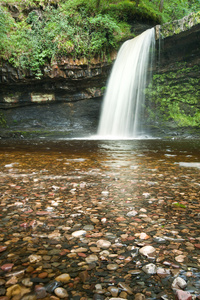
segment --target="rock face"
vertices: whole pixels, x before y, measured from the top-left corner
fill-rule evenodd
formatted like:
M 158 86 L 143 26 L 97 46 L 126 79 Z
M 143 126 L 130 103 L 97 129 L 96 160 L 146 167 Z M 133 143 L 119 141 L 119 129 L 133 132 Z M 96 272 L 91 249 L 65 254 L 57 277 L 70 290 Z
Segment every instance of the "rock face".
M 57 134 L 62 132 L 62 136 L 69 137 L 76 136 L 83 136 L 96 133 L 101 103 L 101 97 L 103 93 L 102 87 L 105 87 L 111 68 L 111 63 L 94 60 L 89 64 L 83 60 L 75 61 L 66 61 L 59 65 L 55 64 L 52 69 L 44 70 L 44 76 L 40 79 L 36 80 L 32 74 L 20 71 L 15 69 L 6 62 L 0 70 L 0 117 L 1 137 L 7 136 L 8 131 L 12 131 L 12 135 L 16 136 L 23 131 L 44 135 L 50 130 L 52 134 Z M 112 58 L 114 61 L 115 55 L 113 52 Z
M 149 122 L 151 129 L 163 133 L 182 134 L 187 131 L 186 135 L 193 133 L 200 125 L 200 102 L 199 98 L 200 92 L 199 82 L 200 62 L 200 41 L 199 37 L 200 31 L 200 24 L 198 23 L 189 29 L 184 31 L 185 30 L 176 33 L 175 26 L 172 31 L 166 29 L 167 24 L 161 31 L 161 36 L 165 37 L 157 40 L 156 49 L 156 65 L 153 74 L 153 80 L 152 85 L 149 85 L 146 93 L 147 97 L 146 105 L 147 109 L 146 114 L 146 118 Z M 182 28 L 183 29 L 187 28 L 185 24 Z M 185 129 L 190 127 L 190 132 Z M 168 24 L 168 28 L 172 25 Z M 171 34 L 173 30 L 174 35 Z
M 39 103 L 60 101 L 69 102 L 99 97 L 102 95 L 102 87 L 104 87 L 111 67 L 111 63 L 101 61 L 98 59 L 89 62 L 83 59 L 74 61 L 70 60 L 63 61 L 59 64 L 55 63 L 52 67 L 46 67 L 43 71 L 43 76 L 41 79 L 37 79 L 27 70 L 18 70 L 14 68 L 8 63 L 5 62 L 0 70 L 0 104 L 2 108 L 6 107 L 23 105 L 24 104 Z M 112 53 L 112 60 L 114 60 L 116 54 Z

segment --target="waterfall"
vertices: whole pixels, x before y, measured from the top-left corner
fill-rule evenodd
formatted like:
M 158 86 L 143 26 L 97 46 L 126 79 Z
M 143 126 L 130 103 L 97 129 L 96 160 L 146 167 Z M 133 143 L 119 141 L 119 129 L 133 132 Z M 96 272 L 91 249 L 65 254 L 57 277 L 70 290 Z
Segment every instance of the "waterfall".
M 147 80 L 147 73 L 149 65 L 152 61 L 153 54 L 155 46 L 155 30 L 153 28 L 147 30 L 135 38 L 127 41 L 122 45 L 119 51 L 110 76 L 103 101 L 103 103 L 98 130 L 98 135 L 107 138 L 136 138 L 141 132 L 140 120 L 141 121 L 145 98 L 144 91 Z

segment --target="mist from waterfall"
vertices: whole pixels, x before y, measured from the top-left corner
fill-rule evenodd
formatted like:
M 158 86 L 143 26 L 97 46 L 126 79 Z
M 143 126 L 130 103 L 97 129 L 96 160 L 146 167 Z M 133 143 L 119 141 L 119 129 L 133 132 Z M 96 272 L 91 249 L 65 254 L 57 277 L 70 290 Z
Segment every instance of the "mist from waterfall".
M 142 130 L 141 125 L 141 118 L 143 118 L 143 111 L 145 99 L 145 95 L 144 91 L 146 86 L 148 69 L 153 60 L 155 45 L 155 29 L 153 28 L 147 30 L 135 38 L 127 41 L 122 45 L 119 51 L 108 82 L 105 95 L 103 101 L 103 103 L 97 135 L 102 137 L 109 138 L 135 138 L 140 135 Z

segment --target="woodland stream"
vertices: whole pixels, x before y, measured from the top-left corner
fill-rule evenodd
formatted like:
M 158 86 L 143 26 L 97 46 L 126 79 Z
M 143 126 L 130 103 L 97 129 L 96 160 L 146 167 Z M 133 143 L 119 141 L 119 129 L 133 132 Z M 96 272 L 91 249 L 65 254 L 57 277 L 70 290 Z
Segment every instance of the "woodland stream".
M 200 209 L 199 205 L 200 193 L 200 140 L 168 140 L 150 139 L 148 140 L 132 140 L 114 141 L 92 140 L 22 141 L 18 142 L 2 140 L 0 146 L 0 195 L 1 199 L 0 230 L 0 299 L 110 299 L 118 297 L 125 299 L 174 299 L 176 293 L 187 292 L 195 299 L 199 299 L 200 283 L 200 255 Z

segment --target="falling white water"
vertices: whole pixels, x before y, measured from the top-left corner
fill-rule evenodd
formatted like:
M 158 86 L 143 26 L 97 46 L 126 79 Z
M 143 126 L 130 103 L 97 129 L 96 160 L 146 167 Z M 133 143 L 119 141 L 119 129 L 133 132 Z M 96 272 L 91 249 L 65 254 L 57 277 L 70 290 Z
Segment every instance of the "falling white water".
M 127 41 L 123 44 L 119 51 L 109 79 L 103 103 L 98 130 L 98 135 L 107 138 L 136 138 L 140 133 L 140 123 L 145 99 L 144 90 L 146 86 L 148 66 L 152 62 L 153 52 L 155 45 L 155 30 L 153 28 L 147 30 L 135 38 Z

